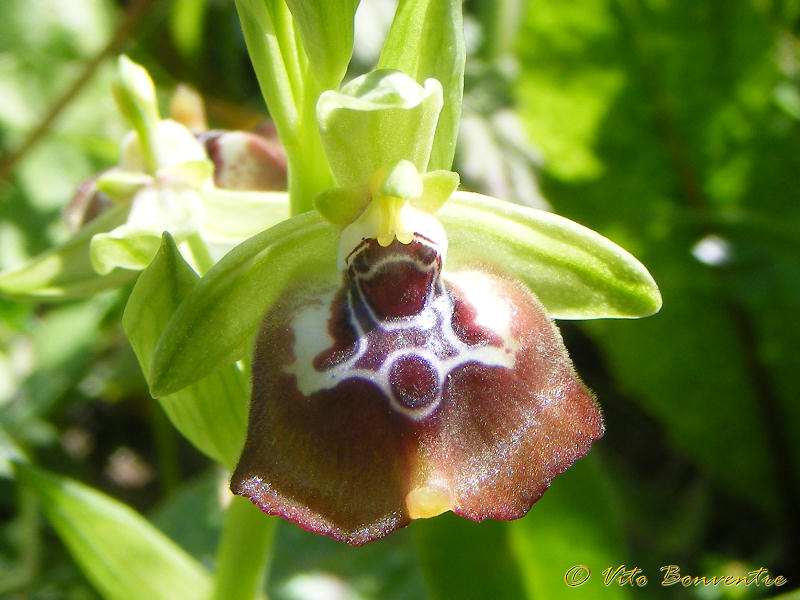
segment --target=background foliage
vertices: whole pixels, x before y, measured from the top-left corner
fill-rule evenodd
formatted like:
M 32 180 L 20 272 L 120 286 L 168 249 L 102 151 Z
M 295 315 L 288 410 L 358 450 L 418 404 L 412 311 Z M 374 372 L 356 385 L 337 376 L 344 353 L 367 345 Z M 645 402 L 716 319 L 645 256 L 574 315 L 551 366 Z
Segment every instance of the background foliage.
M 466 4 L 468 48 L 467 95 L 457 165 L 468 187 L 555 211 L 597 230 L 636 254 L 659 282 L 665 303 L 660 314 L 641 321 L 600 321 L 560 324 L 577 367 L 604 407 L 608 431 L 592 452 L 558 480 L 527 517 L 516 522 L 474 524 L 448 515 L 413 525 L 364 549 L 350 549 L 282 522 L 278 532 L 268 588 L 272 598 L 556 598 L 565 596 L 564 574 L 571 565 L 585 564 L 593 571 L 589 582 L 568 592 L 585 598 L 758 597 L 765 589 L 663 589 L 658 568 L 673 563 L 692 576 L 740 573 L 763 566 L 790 579 L 783 593 L 800 585 L 800 411 L 795 379 L 800 370 L 800 186 L 800 4 L 786 0 L 599 0 L 503 2 L 469 0 Z M 250 128 L 266 116 L 231 1 L 112 2 L 97 0 L 4 0 L 0 31 L 0 269 L 15 265 L 67 236 L 59 214 L 80 181 L 115 162 L 122 127 L 109 93 L 112 63 L 103 59 L 38 140 L 12 164 L 15 153 L 108 43 L 146 65 L 165 94 L 181 80 L 199 88 L 206 100 L 210 123 L 223 128 Z M 148 393 L 119 324 L 126 291 L 81 302 L 36 307 L 0 299 L 0 454 L 24 451 L 42 466 L 91 484 L 135 507 L 203 564 L 211 568 L 222 518 L 221 493 L 224 476 L 173 431 Z M 31 500 L 5 473 L 0 478 L 0 596 L 15 598 L 98 598 Z M 368 67 L 377 59 L 372 30 L 391 13 L 391 1 L 363 0 L 356 60 Z M 640 566 L 650 581 L 643 589 L 601 584 L 604 568 Z

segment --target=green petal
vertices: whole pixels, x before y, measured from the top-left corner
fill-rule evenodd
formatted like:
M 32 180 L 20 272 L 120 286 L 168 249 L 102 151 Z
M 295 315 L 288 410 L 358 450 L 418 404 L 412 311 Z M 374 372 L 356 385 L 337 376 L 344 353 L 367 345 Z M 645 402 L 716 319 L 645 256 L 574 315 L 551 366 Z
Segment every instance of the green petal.
M 423 191 L 422 196 L 411 203 L 416 207 L 430 213 L 436 213 L 441 207 L 452 195 L 457 189 L 460 182 L 460 178 L 458 174 L 454 172 L 443 170 L 439 170 L 426 173 L 422 175 Z
M 120 286 L 134 278 L 137 273 L 120 269 L 110 270 L 103 275 L 98 274 L 93 267 L 90 257 L 90 244 L 93 237 L 97 234 L 109 231 L 124 223 L 130 208 L 130 203 L 125 203 L 108 210 L 79 231 L 64 244 L 39 255 L 23 266 L 0 274 L 0 294 L 23 299 L 33 299 L 62 300 L 88 296 Z
M 370 202 L 371 198 L 368 186 L 363 185 L 347 188 L 334 188 L 326 190 L 316 195 L 314 199 L 314 207 L 323 217 L 337 227 L 342 229 L 357 219 Z
M 230 468 L 234 467 L 246 434 L 248 396 L 249 398 L 247 377 L 232 363 L 176 393 L 158 399 L 174 426 L 200 450 L 213 459 Z M 182 258 L 171 236 L 165 233 L 158 254 L 140 276 L 130 296 L 123 315 L 122 324 L 145 374 L 149 373 L 153 351 L 162 332 L 179 303 L 193 288 L 198 277 Z
M 358 0 L 285 0 L 288 6 L 299 31 L 312 73 L 324 90 L 338 88 L 347 70 L 353 52 L 353 22 Z
M 401 0 L 379 60 L 378 67 L 382 69 L 395 69 L 405 72 L 420 82 L 428 78 L 434 78 L 441 83 L 444 94 L 444 103 L 437 127 L 429 164 L 427 170 L 450 169 L 453 159 L 461 110 L 466 52 L 463 35 L 462 12 L 462 0 Z
M 339 276 L 336 266 L 338 231 L 314 212 L 294 217 L 246 241 L 229 252 L 196 284 L 180 305 L 161 335 L 153 357 L 150 375 L 151 393 L 156 397 L 177 391 L 220 367 L 247 356 L 251 353 L 260 321 L 267 310 L 282 294 L 302 280 L 328 282 L 336 281 Z
M 455 270 L 460 264 L 491 263 L 498 269 L 523 281 L 538 297 L 552 318 L 561 319 L 630 318 L 648 316 L 661 308 L 661 296 L 656 284 L 646 269 L 636 258 L 600 234 L 558 215 L 467 192 L 457 192 L 438 214 L 448 234 L 449 245 L 447 270 Z
M 212 589 L 209 575 L 203 567 L 145 519 L 127 506 L 78 482 L 49 473 L 31 466 L 18 463 L 13 466 L 18 480 L 33 492 L 46 516 L 88 578 L 105 599 L 126 600 L 139 598 L 172 600 L 206 598 Z
M 405 160 L 401 160 L 390 169 L 380 187 L 379 193 L 384 196 L 399 198 L 410 200 L 418 198 L 423 195 L 423 180 L 416 168 L 410 161 Z

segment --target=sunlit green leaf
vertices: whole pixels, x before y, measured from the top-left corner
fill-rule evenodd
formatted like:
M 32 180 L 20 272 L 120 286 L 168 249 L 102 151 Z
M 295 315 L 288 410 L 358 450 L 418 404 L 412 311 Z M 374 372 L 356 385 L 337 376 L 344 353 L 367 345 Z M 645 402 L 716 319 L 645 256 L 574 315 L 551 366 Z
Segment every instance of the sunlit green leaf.
M 463 37 L 462 10 L 462 0 L 401 0 L 378 63 L 378 68 L 397 69 L 410 75 L 420 82 L 431 77 L 437 79 L 442 85 L 444 92 L 444 105 L 439 120 L 429 163 L 428 170 L 450 169 L 454 155 L 462 102 L 466 51 Z
M 32 466 L 15 463 L 15 473 L 19 481 L 34 493 L 48 519 L 88 578 L 105 598 L 113 600 L 196 599 L 206 597 L 210 590 L 210 579 L 207 571 L 140 515 L 125 505 L 75 481 L 48 473 Z
M 458 193 L 439 214 L 450 238 L 449 269 L 491 264 L 503 272 L 519 278 L 537 294 L 547 310 L 554 318 L 636 317 L 650 314 L 660 307 L 659 291 L 644 267 L 625 251 L 600 235 L 562 217 L 474 194 Z M 154 395 L 173 393 L 216 368 L 247 356 L 251 352 L 258 325 L 268 308 L 294 285 L 334 284 L 340 276 L 336 270 L 337 231 L 314 213 L 297 216 L 243 243 L 223 258 L 192 290 L 180 306 L 158 341 L 149 382 Z
M 234 365 L 230 364 L 174 394 L 159 397 L 159 401 L 167 415 L 178 430 L 205 454 L 231 468 L 235 465 L 246 431 L 248 392 L 247 377 Z M 144 373 L 149 374 L 153 350 L 163 330 L 182 299 L 190 293 L 198 278 L 182 258 L 170 236 L 165 233 L 159 252 L 137 282 L 127 304 L 122 322 L 127 335 L 136 353 Z
M 529 208 L 472 193 L 457 192 L 438 215 L 445 226 L 449 240 L 448 264 L 451 269 L 473 262 L 492 263 L 502 270 L 522 280 L 538 297 L 552 318 L 563 319 L 584 319 L 614 317 L 643 317 L 658 311 L 662 303 L 657 286 L 644 266 L 630 254 L 603 236 L 574 222 L 549 212 Z
M 309 58 L 309 63 L 313 74 L 324 89 L 337 89 L 345 74 L 353 51 L 353 20 L 359 0 L 286 0 L 299 31 L 304 47 Z
M 56 300 L 87 296 L 122 285 L 135 277 L 137 273 L 116 268 L 105 275 L 99 275 L 93 267 L 90 258 L 90 243 L 95 234 L 108 231 L 124 223 L 130 207 L 129 202 L 113 208 L 92 221 L 61 246 L 45 252 L 21 267 L 0 274 L 0 293 L 19 298 Z

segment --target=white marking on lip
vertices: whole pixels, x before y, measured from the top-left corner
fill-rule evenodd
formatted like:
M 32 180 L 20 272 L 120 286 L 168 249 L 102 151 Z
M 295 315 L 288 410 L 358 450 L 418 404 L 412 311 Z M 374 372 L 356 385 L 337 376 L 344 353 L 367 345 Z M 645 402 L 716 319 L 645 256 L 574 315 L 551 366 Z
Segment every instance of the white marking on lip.
M 440 403 L 447 375 L 466 363 L 477 363 L 485 366 L 513 368 L 519 344 L 510 339 L 512 309 L 507 298 L 496 289 L 496 280 L 475 271 L 448 275 L 447 279 L 455 283 L 476 311 L 475 323 L 500 336 L 504 346 L 483 345 L 469 346 L 459 339 L 452 327 L 453 306 L 444 290 L 440 288 L 440 295 L 429 301 L 420 315 L 390 322 L 378 320 L 361 297 L 361 302 L 373 318 L 374 327 L 386 332 L 412 328 L 433 332 L 428 340 L 441 336 L 441 343 L 417 347 L 403 347 L 393 350 L 376 370 L 354 367 L 361 357 L 369 352 L 369 337 L 355 316 L 351 294 L 345 295 L 351 324 L 358 340 L 356 350 L 350 358 L 323 371 L 315 369 L 312 362 L 321 353 L 329 349 L 335 342 L 327 330 L 336 292 L 327 293 L 318 301 L 305 307 L 298 312 L 291 324 L 294 334 L 294 361 L 284 368 L 284 372 L 295 375 L 298 389 L 306 396 L 318 391 L 333 389 L 346 379 L 360 379 L 371 382 L 379 388 L 394 410 L 414 420 L 422 420 L 434 412 Z M 402 356 L 416 355 L 422 357 L 438 375 L 438 391 L 435 400 L 420 408 L 408 408 L 396 399 L 389 380 L 389 373 L 394 362 Z M 448 346 L 456 350 L 452 356 L 439 358 L 434 348 Z M 420 325 L 420 316 L 425 321 Z

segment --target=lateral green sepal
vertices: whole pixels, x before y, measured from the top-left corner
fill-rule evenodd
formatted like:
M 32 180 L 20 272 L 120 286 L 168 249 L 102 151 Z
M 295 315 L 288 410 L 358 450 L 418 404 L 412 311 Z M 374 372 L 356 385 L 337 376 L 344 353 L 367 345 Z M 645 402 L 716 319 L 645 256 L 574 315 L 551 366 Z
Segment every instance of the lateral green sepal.
M 561 216 L 474 193 L 456 192 L 437 215 L 447 231 L 449 243 L 447 268 L 452 270 L 477 264 L 488 265 L 520 280 L 536 294 L 551 317 L 558 319 L 636 318 L 653 314 L 661 308 L 662 300 L 657 285 L 647 270 L 636 258 L 619 246 L 596 232 Z

